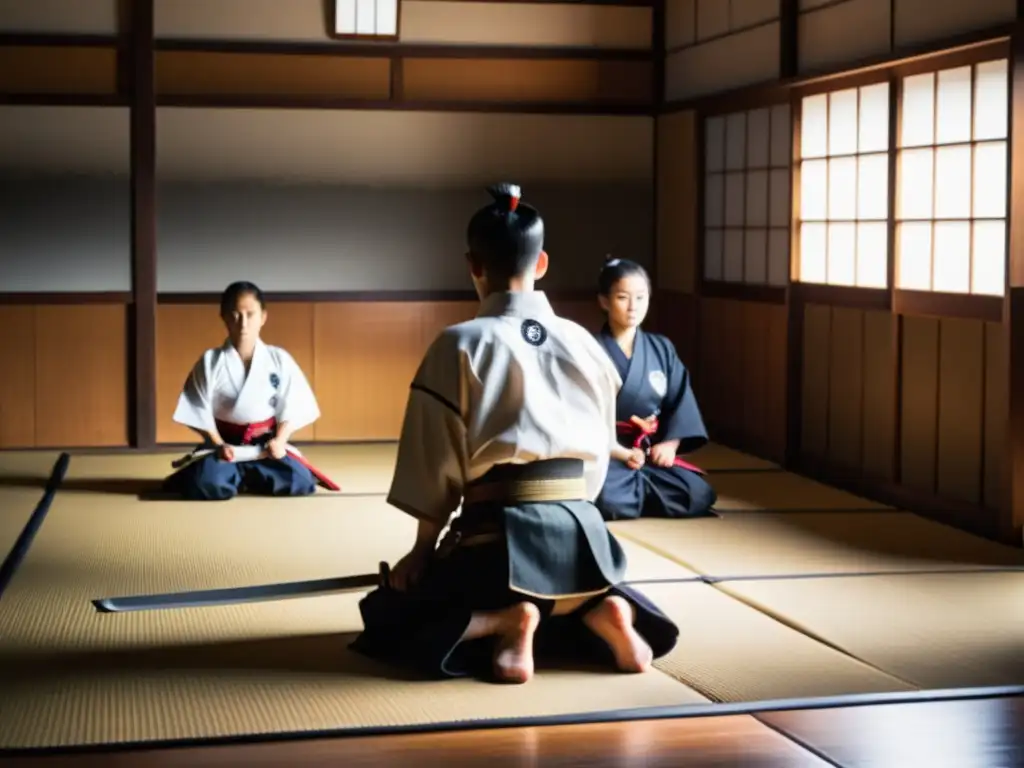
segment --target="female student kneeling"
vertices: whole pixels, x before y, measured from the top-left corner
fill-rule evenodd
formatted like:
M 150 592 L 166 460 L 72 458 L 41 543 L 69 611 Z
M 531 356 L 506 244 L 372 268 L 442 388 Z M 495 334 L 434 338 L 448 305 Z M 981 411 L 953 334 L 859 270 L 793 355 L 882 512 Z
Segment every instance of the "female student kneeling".
M 597 337 L 618 370 L 623 383 L 615 404 L 619 444 L 613 451 L 605 483 L 596 504 L 606 520 L 646 517 L 693 517 L 710 515 L 717 494 L 703 477 L 703 471 L 679 457 L 705 445 L 709 439 L 691 386 L 689 372 L 680 360 L 672 343 L 664 336 L 648 333 L 640 329 L 649 309 L 650 283 L 646 270 L 635 262 L 614 258 L 606 263 L 599 276 L 599 302 L 608 320 Z
M 179 467 L 165 482 L 165 490 L 192 500 L 227 500 L 242 492 L 280 496 L 314 494 L 318 483 L 333 491 L 339 487 L 314 468 L 288 440 L 293 433 L 315 422 L 321 414 L 315 397 L 298 363 L 282 348 L 265 344 L 259 336 L 267 317 L 263 292 L 251 282 L 235 282 L 224 291 L 221 301 L 221 317 L 228 331 L 228 338 L 221 346 L 207 350 L 193 368 L 180 395 L 173 419 L 199 433 L 205 443 L 174 464 Z

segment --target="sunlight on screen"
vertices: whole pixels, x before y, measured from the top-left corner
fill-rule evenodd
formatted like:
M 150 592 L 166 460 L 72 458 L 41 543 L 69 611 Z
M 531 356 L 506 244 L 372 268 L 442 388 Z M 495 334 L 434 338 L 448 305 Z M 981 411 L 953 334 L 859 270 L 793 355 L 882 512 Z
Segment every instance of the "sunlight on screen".
M 919 150 L 906 150 L 900 153 L 899 164 L 899 184 L 898 217 L 902 219 L 923 219 L 932 217 L 932 201 L 934 192 L 933 181 L 933 149 L 921 149 Z
M 935 169 L 935 218 L 969 218 L 971 214 L 971 161 L 972 149 L 969 145 L 936 148 Z
M 978 64 L 976 68 L 974 138 L 978 140 L 1007 138 L 1008 120 L 1007 113 L 1009 93 L 1008 76 L 1008 63 L 1006 59 Z
M 351 35 L 356 34 L 357 28 L 357 0 L 335 0 L 335 34 L 342 35 Z
M 725 152 L 725 118 L 720 116 L 707 119 L 705 123 L 705 171 L 712 172 L 724 170 Z
M 727 115 L 726 123 L 726 149 L 725 158 L 726 168 L 730 170 L 742 169 L 745 165 L 746 157 L 746 112 Z
M 818 283 L 825 283 L 826 276 L 827 225 L 822 223 L 805 223 L 801 225 L 800 236 L 799 269 L 799 278 L 801 282 Z
M 897 275 L 897 286 L 902 289 L 915 290 L 929 290 L 931 283 L 931 241 L 932 224 L 927 222 L 909 222 L 898 225 L 897 234 L 898 252 Z
M 704 246 L 704 275 L 706 280 L 721 280 L 723 273 L 723 232 L 719 230 L 710 230 L 705 233 Z
M 844 157 L 829 159 L 828 198 L 828 219 L 851 220 L 856 217 L 857 195 L 857 157 Z
M 770 174 L 770 186 L 769 197 L 770 213 L 769 218 L 771 226 L 778 227 L 789 227 L 791 202 L 790 195 L 790 170 L 772 170 Z
M 706 176 L 705 203 L 705 226 L 720 227 L 724 225 L 724 175 L 720 174 Z
M 970 142 L 971 138 L 971 114 L 972 66 L 965 66 L 939 72 L 936 89 L 936 143 Z
M 934 72 L 903 78 L 903 99 L 901 115 L 902 128 L 900 138 L 900 146 L 916 146 L 932 144 L 934 137 L 934 89 L 935 77 Z
M 859 136 L 858 151 L 862 153 L 869 152 L 885 152 L 888 148 L 889 110 L 889 83 L 881 83 L 874 85 L 862 87 L 860 91 L 859 124 Z
M 972 293 L 1002 296 L 1005 291 L 1006 239 L 1005 223 L 1001 221 L 982 221 L 974 223 L 973 242 L 973 281 Z
M 858 158 L 857 183 L 857 219 L 864 219 L 885 220 L 888 215 L 888 169 L 889 159 L 887 154 L 875 154 L 873 155 L 863 155 Z
M 953 293 L 968 293 L 970 289 L 971 270 L 970 266 L 971 226 L 969 222 L 937 222 L 934 228 L 934 257 L 932 287 L 934 291 Z
M 868 222 L 857 224 L 856 265 L 857 272 L 856 279 L 856 284 L 861 287 L 878 288 L 887 288 L 887 253 L 888 227 L 885 222 Z
M 392 36 L 398 34 L 398 6 L 399 0 L 376 0 L 376 34 Z
M 1005 142 L 976 144 L 975 148 L 973 182 L 974 186 L 973 217 L 1006 217 L 1007 177 L 1007 155 Z
M 747 137 L 746 162 L 747 168 L 765 168 L 769 167 L 770 112 L 767 108 L 750 111 L 747 118 Z
M 790 233 L 788 229 L 770 229 L 768 237 L 768 281 L 770 285 L 784 286 L 789 282 L 790 268 L 789 250 L 790 246 Z
M 357 5 L 356 22 L 356 33 L 363 35 L 372 35 L 376 33 L 376 19 L 375 4 L 374 0 L 356 0 Z
M 813 96 L 805 97 L 802 101 L 802 108 L 800 132 L 801 144 L 801 158 L 823 157 L 827 154 L 828 138 L 828 94 L 820 94 Z
M 854 88 L 829 94 L 828 130 L 829 134 L 829 143 L 828 147 L 829 155 L 845 155 L 857 153 L 858 133 L 857 127 L 858 105 L 858 90 Z
M 825 220 L 827 210 L 828 174 L 828 160 L 811 160 L 802 163 L 800 173 L 800 188 L 801 201 L 800 218 L 804 220 Z
M 765 284 L 767 280 L 767 257 L 768 239 L 767 230 L 761 229 L 747 230 L 745 234 L 744 255 L 744 281 L 753 284 Z
M 726 282 L 741 282 L 743 278 L 744 244 L 744 230 L 726 230 L 724 241 L 723 266 L 723 277 Z
M 767 227 L 768 223 L 768 184 L 769 176 L 768 171 L 748 171 L 746 181 L 745 219 L 747 226 Z
M 855 284 L 856 272 L 856 225 L 852 223 L 829 223 L 828 228 L 827 255 L 827 282 L 832 285 L 844 285 L 851 286 Z

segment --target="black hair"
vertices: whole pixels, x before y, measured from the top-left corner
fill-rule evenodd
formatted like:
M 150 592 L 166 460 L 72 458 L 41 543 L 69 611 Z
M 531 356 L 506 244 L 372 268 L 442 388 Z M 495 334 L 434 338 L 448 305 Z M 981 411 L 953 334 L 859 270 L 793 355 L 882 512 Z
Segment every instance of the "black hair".
M 545 231 L 544 222 L 538 211 L 531 206 L 521 203 L 521 189 L 517 184 L 503 183 L 489 187 L 488 191 L 495 200 L 491 204 L 477 211 L 470 220 L 467 230 L 467 241 L 470 259 L 482 268 L 492 280 L 508 280 L 522 275 L 535 265 L 543 249 Z
M 648 285 L 648 291 L 651 287 L 651 282 L 647 271 L 637 262 L 625 259 L 609 258 L 603 266 L 598 279 L 598 293 L 602 296 L 608 296 L 616 284 L 622 279 L 632 275 L 641 275 Z
M 233 312 L 239 299 L 245 295 L 252 295 L 260 305 L 261 309 L 265 309 L 265 298 L 261 289 L 251 282 L 245 281 L 236 281 L 228 286 L 222 294 L 220 304 L 221 316 L 225 317 Z

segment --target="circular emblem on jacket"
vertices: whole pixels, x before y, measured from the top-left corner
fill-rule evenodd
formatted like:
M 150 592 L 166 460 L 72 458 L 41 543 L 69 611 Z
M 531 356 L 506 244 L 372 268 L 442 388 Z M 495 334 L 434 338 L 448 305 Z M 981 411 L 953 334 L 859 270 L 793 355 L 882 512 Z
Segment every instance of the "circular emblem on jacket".
M 667 391 L 667 378 L 664 372 L 660 370 L 654 370 L 649 373 L 649 383 L 658 396 L 663 397 Z
M 535 346 L 539 346 L 543 344 L 547 337 L 547 330 L 538 322 L 531 319 L 523 320 L 521 327 L 521 332 L 524 339 L 527 343 Z

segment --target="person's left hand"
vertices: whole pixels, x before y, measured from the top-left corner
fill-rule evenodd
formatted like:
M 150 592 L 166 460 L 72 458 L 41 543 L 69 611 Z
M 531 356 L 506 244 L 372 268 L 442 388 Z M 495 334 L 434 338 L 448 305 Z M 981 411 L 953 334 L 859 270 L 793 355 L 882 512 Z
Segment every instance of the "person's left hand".
M 660 443 L 650 448 L 649 461 L 656 466 L 666 468 L 673 466 L 676 454 L 676 445 L 669 443 Z
M 284 458 L 286 454 L 286 443 L 276 438 L 274 438 L 267 443 L 266 450 L 271 457 L 279 460 Z

